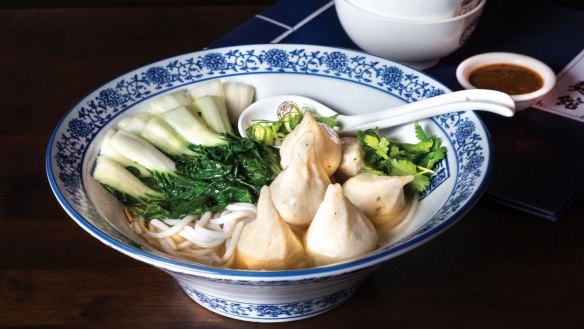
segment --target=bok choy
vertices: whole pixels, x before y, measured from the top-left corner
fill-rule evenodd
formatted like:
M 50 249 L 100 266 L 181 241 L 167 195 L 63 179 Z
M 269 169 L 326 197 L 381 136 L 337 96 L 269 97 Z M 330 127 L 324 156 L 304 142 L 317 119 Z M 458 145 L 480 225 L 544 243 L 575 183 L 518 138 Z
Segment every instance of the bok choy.
M 225 143 L 225 141 L 219 134 L 208 127 L 208 126 L 196 112 L 191 110 L 184 106 L 180 106 L 165 112 L 160 115 L 163 120 L 172 128 L 174 129 L 179 136 L 191 144 L 198 145 L 212 146 Z
M 133 204 L 143 202 L 156 202 L 165 199 L 165 194 L 148 186 L 137 177 L 132 174 L 131 171 L 126 170 L 123 166 L 104 155 L 99 155 L 92 173 L 94 179 L 107 187 L 111 191 L 125 204 Z
M 133 215 L 143 216 L 147 220 L 169 218 L 182 218 L 191 214 L 199 214 L 208 210 L 219 211 L 229 204 L 237 202 L 256 203 L 262 186 L 270 183 L 280 171 L 278 150 L 246 138 L 236 137 L 229 121 L 225 99 L 229 97 L 237 97 L 224 92 L 222 83 L 218 79 L 189 89 L 176 91 L 156 98 L 151 101 L 148 112 L 121 119 L 116 130 L 107 131 L 91 176 L 102 184 L 124 204 Z

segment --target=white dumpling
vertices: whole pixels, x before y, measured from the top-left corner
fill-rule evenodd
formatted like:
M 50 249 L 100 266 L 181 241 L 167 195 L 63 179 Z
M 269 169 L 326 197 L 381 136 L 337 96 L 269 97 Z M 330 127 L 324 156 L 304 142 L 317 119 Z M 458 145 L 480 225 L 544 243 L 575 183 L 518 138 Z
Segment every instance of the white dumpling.
M 302 228 L 308 227 L 315 213 L 323 198 L 327 187 L 330 183 L 329 177 L 321 166 L 316 162 L 315 139 L 315 132 L 307 132 L 298 139 L 291 152 L 291 162 L 273 181 L 270 186 L 273 201 L 276 208 L 284 220 L 290 224 Z
M 236 247 L 235 260 L 235 266 L 242 269 L 257 270 L 280 270 L 296 268 L 304 259 L 304 249 L 301 241 L 280 216 L 273 204 L 269 187 L 265 185 L 261 190 L 257 208 L 257 215 L 256 219 L 246 225 L 243 229 Z
M 340 139 L 337 133 L 327 125 L 318 123 L 314 118 L 310 112 L 305 112 L 302 120 L 284 139 L 280 147 L 281 167 L 286 168 L 292 160 L 293 154 L 293 147 L 301 136 L 308 132 L 313 132 L 315 136 L 315 144 L 316 156 L 320 164 L 324 169 L 328 176 L 331 176 L 337 169 L 341 161 L 342 153 Z
M 343 185 L 344 194 L 368 217 L 375 226 L 386 229 L 397 225 L 403 220 L 407 213 L 409 207 L 409 203 L 404 194 L 404 186 L 413 180 L 414 176 L 384 176 L 371 173 L 361 173 L 347 180 Z
M 340 139 L 342 148 L 342 157 L 341 162 L 336 172 L 335 176 L 342 180 L 345 180 L 358 174 L 362 171 L 365 166 L 364 161 L 364 150 L 360 146 L 357 137 L 343 137 Z
M 330 264 L 351 259 L 365 254 L 375 249 L 378 241 L 377 231 L 366 216 L 344 196 L 341 184 L 331 184 L 327 189 L 325 196 L 305 236 L 305 246 L 307 254 L 311 257 L 317 266 Z

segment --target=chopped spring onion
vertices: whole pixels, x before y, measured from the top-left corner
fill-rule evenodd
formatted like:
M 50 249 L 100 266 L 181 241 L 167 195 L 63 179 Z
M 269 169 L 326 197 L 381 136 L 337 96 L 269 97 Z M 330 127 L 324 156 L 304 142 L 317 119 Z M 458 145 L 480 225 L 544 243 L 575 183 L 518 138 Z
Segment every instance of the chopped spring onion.
M 290 133 L 302 120 L 306 111 L 313 113 L 316 121 L 326 125 L 337 131 L 341 128 L 335 121 L 334 117 L 328 117 L 318 116 L 311 108 L 301 108 L 296 104 L 292 102 L 284 102 L 279 106 L 281 110 L 285 106 L 285 114 L 275 121 L 265 120 L 258 120 L 251 126 L 247 128 L 246 132 L 249 137 L 258 142 L 272 146 L 281 144 L 286 135 Z

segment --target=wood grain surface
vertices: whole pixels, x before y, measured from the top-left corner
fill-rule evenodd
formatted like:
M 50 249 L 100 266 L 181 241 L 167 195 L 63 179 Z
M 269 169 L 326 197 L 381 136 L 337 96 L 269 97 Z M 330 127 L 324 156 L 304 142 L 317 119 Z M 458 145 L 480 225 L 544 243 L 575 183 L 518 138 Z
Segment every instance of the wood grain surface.
M 270 5 L 265 1 L 233 1 L 221 5 L 208 2 L 201 6 L 183 4 L 175 7 L 153 6 L 147 7 L 13 8 L 0 10 L 0 274 L 0 328 L 7 328 L 329 328 L 584 328 L 584 200 L 580 198 L 557 224 L 481 200 L 464 218 L 445 233 L 421 247 L 389 262 L 372 274 L 355 296 L 337 309 L 315 318 L 284 324 L 253 324 L 225 318 L 208 311 L 187 297 L 169 275 L 109 248 L 89 235 L 73 222 L 61 208 L 50 190 L 45 171 L 45 152 L 49 137 L 61 116 L 88 92 L 122 73 L 160 59 L 201 49 Z

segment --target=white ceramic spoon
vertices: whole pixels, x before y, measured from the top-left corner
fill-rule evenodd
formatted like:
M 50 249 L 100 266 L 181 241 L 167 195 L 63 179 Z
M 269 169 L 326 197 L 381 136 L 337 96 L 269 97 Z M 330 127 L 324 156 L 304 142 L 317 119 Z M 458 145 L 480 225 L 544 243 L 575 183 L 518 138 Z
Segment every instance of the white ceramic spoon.
M 287 101 L 292 101 L 300 107 L 309 107 L 324 117 L 336 116 L 335 120 L 341 125 L 341 131 L 345 133 L 352 133 L 370 128 L 378 128 L 382 129 L 448 113 L 475 110 L 479 110 L 491 112 L 508 117 L 514 116 L 515 106 L 511 97 L 504 93 L 492 90 L 478 89 L 473 89 L 449 93 L 371 113 L 359 115 L 342 115 L 315 100 L 306 97 L 295 95 L 280 95 L 259 100 L 253 103 L 243 111 L 238 120 L 238 129 L 242 137 L 246 135 L 246 129 L 254 124 L 256 120 L 278 120 L 277 112 L 280 105 Z

